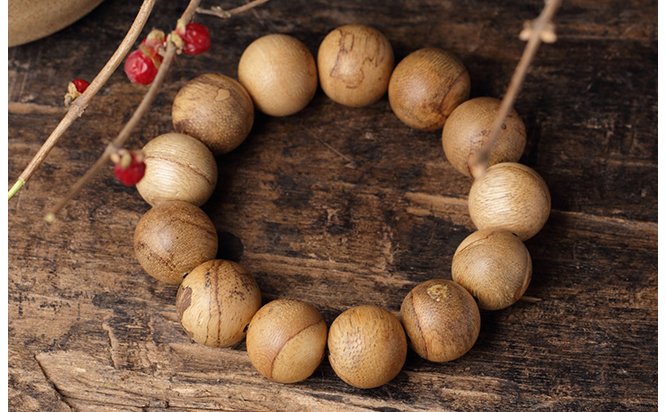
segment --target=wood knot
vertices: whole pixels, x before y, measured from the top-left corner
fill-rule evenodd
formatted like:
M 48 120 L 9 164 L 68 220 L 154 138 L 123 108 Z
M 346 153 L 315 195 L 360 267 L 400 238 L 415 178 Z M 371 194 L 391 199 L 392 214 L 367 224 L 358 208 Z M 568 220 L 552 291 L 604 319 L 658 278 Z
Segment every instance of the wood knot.
M 231 94 L 229 90 L 227 89 L 219 88 L 221 89 L 218 89 L 215 99 L 215 101 L 223 101 L 229 98 Z
M 428 288 L 426 292 L 427 292 L 428 296 L 437 302 L 440 302 L 448 297 L 449 293 L 448 287 L 445 285 L 441 285 L 437 284 L 439 285 L 434 285 Z

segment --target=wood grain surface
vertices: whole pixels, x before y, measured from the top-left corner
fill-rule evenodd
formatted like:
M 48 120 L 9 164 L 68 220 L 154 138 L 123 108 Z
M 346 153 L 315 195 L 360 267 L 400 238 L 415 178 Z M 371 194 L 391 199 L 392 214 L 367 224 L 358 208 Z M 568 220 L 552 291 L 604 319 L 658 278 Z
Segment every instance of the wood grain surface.
M 9 206 L 9 406 L 15 411 L 291 410 L 655 410 L 657 395 L 657 1 L 573 0 L 564 3 L 558 17 L 558 43 L 542 47 L 515 107 L 526 123 L 528 142 L 522 161 L 543 176 L 553 196 L 553 212 L 543 231 L 526 243 L 534 261 L 533 281 L 526 293 L 531 298 L 499 312 L 482 312 L 480 339 L 466 356 L 447 364 L 430 364 L 410 352 L 402 372 L 389 384 L 374 390 L 353 389 L 337 378 L 326 360 L 310 379 L 294 386 L 269 382 L 252 368 L 244 348 L 212 349 L 191 342 L 176 320 L 175 287 L 159 283 L 144 273 L 132 254 L 134 225 L 148 208 L 135 191 L 115 184 L 110 171 L 87 188 L 53 226 L 43 222 L 42 215 L 90 165 L 131 114 L 145 91 L 117 73 L 79 121 L 69 131 L 36 176 Z M 334 104 L 319 91 L 305 111 L 283 119 L 258 115 L 251 136 L 234 152 L 217 158 L 219 171 L 217 190 L 205 207 L 221 237 L 219 257 L 237 260 L 255 274 L 265 302 L 279 297 L 303 299 L 320 308 L 328 324 L 343 310 L 358 304 L 380 305 L 397 312 L 404 296 L 416 283 L 435 277 L 450 278 L 451 259 L 458 244 L 473 231 L 466 200 L 472 180 L 457 173 L 443 157 L 439 133 L 419 132 L 406 127 L 391 113 L 386 97 L 367 108 L 353 109 Z M 196 58 L 180 57 L 167 78 L 169 82 L 131 141 L 135 148 L 171 128 L 171 101 L 186 80 L 211 70 L 234 76 L 241 52 L 254 38 L 275 32 L 291 34 L 304 42 L 314 54 L 325 35 L 336 26 L 353 22 L 370 23 L 391 40 L 398 61 L 418 47 L 443 47 L 457 53 L 470 72 L 473 96 L 502 95 L 524 45 L 517 38 L 524 21 L 537 16 L 543 1 L 426 0 L 380 1 L 274 0 L 261 8 L 226 21 L 200 15 L 198 20 L 209 25 L 215 41 L 209 53 Z M 125 33 L 140 2 L 108 0 L 78 23 L 50 37 L 9 51 L 9 100 L 58 107 L 71 77 L 93 78 Z M 13 181 L 60 118 L 53 114 L 9 115 L 9 178 Z M 160 1 L 148 25 L 166 29 L 174 23 L 186 2 Z

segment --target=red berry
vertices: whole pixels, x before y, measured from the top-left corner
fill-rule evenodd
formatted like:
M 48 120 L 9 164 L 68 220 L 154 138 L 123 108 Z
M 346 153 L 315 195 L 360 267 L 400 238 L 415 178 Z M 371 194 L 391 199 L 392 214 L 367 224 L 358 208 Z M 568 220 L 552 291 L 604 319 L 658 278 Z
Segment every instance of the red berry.
M 134 186 L 142 179 L 145 173 L 146 166 L 143 157 L 140 153 L 124 151 L 124 149 L 114 167 L 114 173 L 116 178 L 125 186 Z
M 79 93 L 83 94 L 90 84 L 88 81 L 87 81 L 83 79 L 77 78 L 73 80 L 72 81 L 72 82 Z
M 190 23 L 186 25 L 184 33 L 180 35 L 184 44 L 183 53 L 189 55 L 197 55 L 205 52 L 211 47 L 211 40 L 208 28 L 204 25 L 197 23 Z
M 124 70 L 129 79 L 133 83 L 137 83 L 145 85 L 151 84 L 156 75 L 158 70 L 154 61 L 140 50 L 135 50 L 127 56 L 124 65 Z

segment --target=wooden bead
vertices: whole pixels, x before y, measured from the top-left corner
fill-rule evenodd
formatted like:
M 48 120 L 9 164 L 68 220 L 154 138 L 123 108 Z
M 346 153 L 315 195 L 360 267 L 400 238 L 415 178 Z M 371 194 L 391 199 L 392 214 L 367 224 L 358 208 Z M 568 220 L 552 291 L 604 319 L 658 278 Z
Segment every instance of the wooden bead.
M 478 337 L 480 329 L 480 313 L 475 301 L 472 297 L 464 288 L 449 280 L 441 279 L 434 279 L 419 284 L 409 292 L 403 301 L 401 308 L 402 321 L 410 341 L 410 345 L 418 355 L 432 362 L 446 362 L 459 358 L 471 349 Z
M 485 145 L 488 140 L 492 126 L 500 105 L 500 100 L 489 97 L 479 97 L 460 104 L 451 114 L 443 128 L 442 135 L 443 148 L 447 159 L 456 170 L 465 175 L 472 176 L 470 169 L 470 164 L 476 156 L 478 151 Z M 495 142 L 489 153 L 488 166 L 504 162 L 515 162 L 519 160 L 526 146 L 526 133 L 524 124 L 515 110 L 511 110 L 503 124 Z
M 499 163 L 488 168 L 485 174 L 475 180 L 471 188 L 468 200 L 469 211 L 471 219 L 478 229 L 485 229 L 489 228 L 504 229 L 515 234 L 522 240 L 529 239 L 541 230 L 548 218 L 551 206 L 551 197 L 547 186 L 543 179 L 533 169 L 518 163 Z
M 258 109 L 271 116 L 285 116 L 293 114 L 305 108 L 314 96 L 317 89 L 317 71 L 313 55 L 302 42 L 295 38 L 284 34 L 270 34 L 257 39 L 246 48 L 241 57 L 238 68 L 239 80 L 247 89 Z
M 379 100 L 386 92 L 394 61 L 393 51 L 389 40 L 379 31 L 371 27 L 358 24 L 352 24 L 339 27 L 328 34 L 320 45 L 317 61 L 321 86 L 326 95 L 334 101 L 347 106 L 360 107 L 371 104 Z
M 196 267 L 183 281 L 179 288 L 176 299 L 176 308 L 181 324 L 190 337 L 198 343 L 213 347 L 227 347 L 237 344 L 244 338 L 248 324 L 261 305 L 261 293 L 252 275 L 247 272 L 242 266 L 234 262 L 223 260 L 210 260 Z
M 328 338 L 329 361 L 336 374 L 346 383 L 359 388 L 373 388 L 386 384 L 398 375 L 406 359 L 407 346 L 405 333 L 398 319 L 385 309 L 374 306 L 358 306 L 349 309 L 339 315 L 331 325 Z
M 327 336 L 327 327 L 325 321 L 315 307 L 307 303 L 289 299 L 279 299 L 271 302 L 261 308 L 253 317 L 248 329 L 246 343 L 248 355 L 253 366 L 264 376 L 274 381 L 282 383 L 295 383 L 306 379 L 314 372 L 321 362 L 325 351 Z
M 217 166 L 213 154 L 198 140 L 187 135 L 176 133 L 167 133 L 153 139 L 146 144 L 143 149 L 146 167 L 145 175 L 137 185 L 138 192 L 149 205 L 155 206 L 164 201 L 175 200 L 181 200 L 199 206 L 206 202 L 213 192 L 217 181 Z
M 504 230 L 487 229 L 474 232 L 461 243 L 455 252 L 452 263 L 452 278 L 477 299 L 480 307 L 487 310 L 496 310 L 503 309 L 513 304 L 522 297 L 530 283 L 532 272 L 532 262 L 529 252 L 523 243 L 516 235 Z
M 58 31 L 70 25 L 80 19 L 102 3 L 102 0 L 35 0 L 26 2 L 13 0 L 7 3 L 5 18 L 8 32 L 7 41 L 9 47 L 18 46 L 42 38 Z
M 422 130 L 430 131 L 439 129 L 444 125 L 452 111 L 469 97 L 470 89 L 470 78 L 466 69 L 459 59 L 452 54 L 438 48 L 426 48 L 415 51 L 403 59 L 396 67 L 391 76 L 388 91 L 390 106 L 397 117 L 408 126 Z
M 251 131 L 254 119 L 254 106 L 248 93 L 242 85 L 234 79 L 220 74 L 208 73 L 197 77 L 189 81 L 180 89 L 173 102 L 172 109 L 172 120 L 174 129 L 178 132 L 189 135 L 201 141 L 215 154 L 221 154 L 230 152 L 242 143 Z
M 149 210 L 139 221 L 136 227 L 133 241 L 136 258 L 146 272 L 157 280 L 172 284 L 179 284 L 187 273 L 202 263 L 215 257 L 217 252 L 218 242 L 217 233 L 214 225 L 208 216 L 199 208 L 189 203 L 181 201 L 168 201 L 163 202 Z

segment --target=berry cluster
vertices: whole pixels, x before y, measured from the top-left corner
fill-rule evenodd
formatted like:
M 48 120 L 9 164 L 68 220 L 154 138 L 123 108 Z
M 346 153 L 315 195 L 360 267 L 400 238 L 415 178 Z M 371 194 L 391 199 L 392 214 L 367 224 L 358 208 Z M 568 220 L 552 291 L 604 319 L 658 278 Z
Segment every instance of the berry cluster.
M 186 25 L 179 23 L 175 31 L 167 37 L 163 31 L 155 29 L 151 31 L 145 39 L 140 43 L 139 47 L 128 55 L 124 64 L 124 70 L 130 81 L 134 83 L 145 85 L 151 84 L 154 79 L 163 60 L 163 55 L 167 41 L 173 41 L 178 48 L 178 51 L 188 55 L 196 55 L 204 53 L 210 48 L 211 44 L 210 34 L 208 28 L 204 25 L 197 23 L 190 23 Z
M 153 29 L 134 51 L 127 55 L 124 65 L 124 70 L 130 81 L 137 84 L 148 85 L 152 83 L 163 60 L 163 54 L 169 39 L 162 30 Z M 204 25 L 196 23 L 183 24 L 179 22 L 177 28 L 171 35 L 171 40 L 178 47 L 178 51 L 188 55 L 198 55 L 207 51 L 211 45 L 209 29 Z M 142 151 L 129 151 L 125 149 L 121 149 L 112 155 L 111 159 L 114 163 L 114 175 L 119 182 L 126 186 L 134 186 L 143 178 L 146 168 Z M 74 79 L 70 84 L 65 100 L 66 105 L 68 104 L 85 91 L 89 84 L 86 80 Z
M 144 85 L 150 85 L 155 78 L 162 62 L 167 42 L 171 41 L 177 46 L 177 52 L 189 55 L 199 55 L 209 50 L 211 43 L 210 33 L 206 26 L 198 23 L 183 24 L 180 20 L 176 28 L 168 38 L 163 31 L 154 28 L 140 44 L 137 49 L 127 55 L 124 65 L 124 71 L 131 82 Z M 118 181 L 126 186 L 134 186 L 143 178 L 146 168 L 142 151 L 129 151 L 125 149 L 120 149 L 110 157 L 114 165 L 114 174 Z M 86 90 L 91 83 L 83 79 L 77 78 L 69 83 L 64 99 L 65 106 L 68 106 Z

